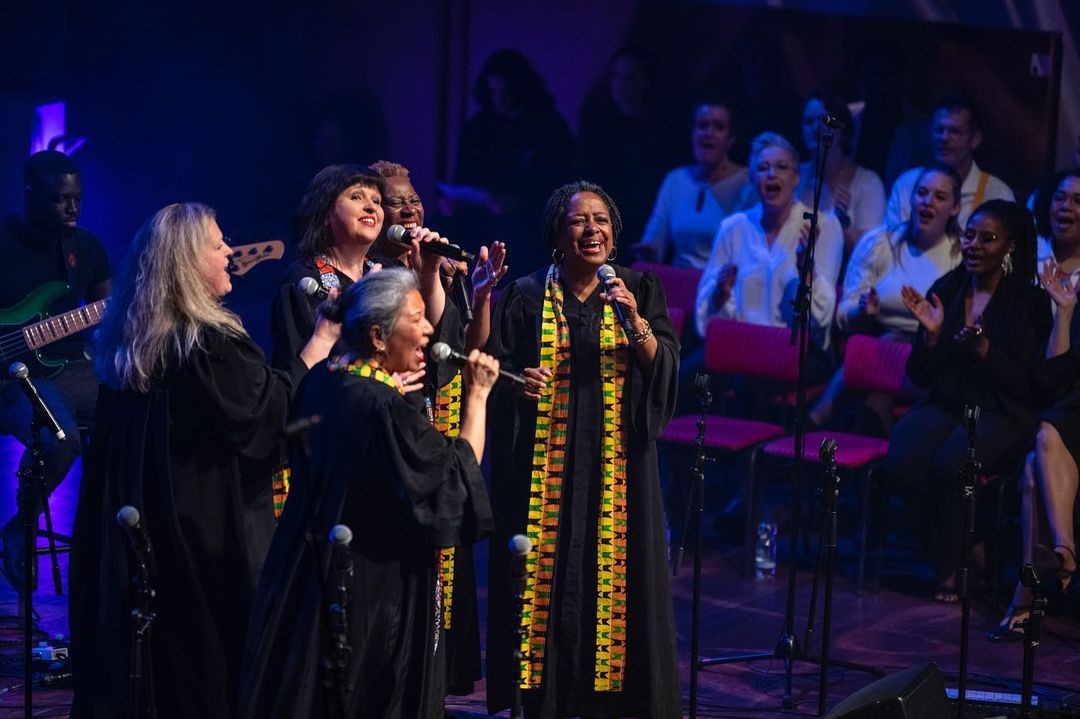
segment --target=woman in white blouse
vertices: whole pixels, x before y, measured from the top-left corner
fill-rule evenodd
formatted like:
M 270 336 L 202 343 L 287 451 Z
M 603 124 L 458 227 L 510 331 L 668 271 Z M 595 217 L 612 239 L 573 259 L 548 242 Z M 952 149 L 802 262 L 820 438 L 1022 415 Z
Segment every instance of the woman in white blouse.
M 733 109 L 728 101 L 719 99 L 703 99 L 695 105 L 691 142 L 695 163 L 677 168 L 667 174 L 660 188 L 641 243 L 633 247 L 643 260 L 666 262 L 670 249 L 672 265 L 680 267 L 700 268 L 705 265 L 718 227 L 723 219 L 744 206 L 742 202 L 748 182 L 747 168 L 735 162 L 729 153 L 736 140 Z
M 763 133 L 753 140 L 749 168 L 760 202 L 746 211 L 729 216 L 721 225 L 698 289 L 695 326 L 703 338 L 708 322 L 717 317 L 776 327 L 791 326 L 793 313 L 792 300 L 798 285 L 798 264 L 808 236 L 808 222 L 803 215 L 810 209 L 794 196 L 800 178 L 797 151 L 786 139 L 774 133 Z M 823 213 L 820 217 L 811 300 L 812 375 L 828 371 L 827 350 L 843 247 L 842 229 L 835 215 Z
M 911 203 L 914 211 L 909 221 L 895 228 L 879 227 L 866 234 L 855 247 L 846 272 L 842 296 L 837 308 L 836 324 L 840 331 L 850 334 L 873 334 L 912 343 L 919 323 L 903 303 L 901 287 L 910 286 L 925 294 L 934 282 L 959 264 L 961 257 L 958 239 L 960 230 L 957 219 L 960 208 L 961 179 L 954 169 L 946 165 L 930 165 L 923 169 L 916 182 Z M 834 403 L 845 391 L 842 372 L 837 370 L 828 388 L 810 414 L 811 424 L 821 426 L 831 418 Z M 882 405 L 879 412 L 883 430 L 889 429 L 891 416 Z
M 803 141 L 809 153 L 809 160 L 800 166 L 800 184 L 797 195 L 804 204 L 812 205 L 815 172 L 822 130 L 821 119 L 828 114 L 840 122 L 834 133 L 834 139 L 825 163 L 820 209 L 835 215 L 844 231 L 845 253 L 850 252 L 863 235 L 883 223 L 886 204 L 885 188 L 880 178 L 874 171 L 856 164 L 852 155 L 853 118 L 847 105 L 837 97 L 824 91 L 817 91 L 807 98 L 803 112 Z

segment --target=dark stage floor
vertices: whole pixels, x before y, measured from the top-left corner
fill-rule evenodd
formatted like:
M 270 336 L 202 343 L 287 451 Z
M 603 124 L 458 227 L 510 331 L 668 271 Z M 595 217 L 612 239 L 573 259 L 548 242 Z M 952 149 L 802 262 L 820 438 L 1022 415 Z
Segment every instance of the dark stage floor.
M 841 573 L 836 582 L 832 656 L 889 671 L 935 660 L 947 675 L 958 670 L 960 608 L 927 600 L 931 586 L 928 572 L 902 537 L 891 537 L 882 590 L 856 597 L 853 580 L 854 551 L 849 540 L 841 541 Z M 709 529 L 703 567 L 702 652 L 708 656 L 772 650 L 783 625 L 787 563 L 781 563 L 781 575 L 771 579 L 747 579 L 740 575 L 741 550 L 720 540 L 716 529 Z M 795 707 L 782 709 L 783 669 L 781 662 L 760 661 L 749 664 L 709 668 L 700 673 L 699 715 L 705 717 L 774 717 L 816 714 L 818 677 L 816 666 L 797 664 L 794 682 Z M 1048 698 L 1073 700 L 1080 705 L 1080 626 L 1052 616 L 1037 655 L 1036 680 Z M 1022 652 L 1021 644 L 993 645 L 984 640 L 985 631 L 997 621 L 999 614 L 980 601 L 973 610 L 970 672 L 981 681 L 973 686 L 1019 692 Z M 21 639 L 18 626 L 7 621 L 0 626 L 0 718 L 22 716 Z M 40 587 L 33 600 L 41 616 L 40 627 L 48 635 L 67 634 L 67 597 L 54 594 L 47 558 L 40 559 Z M 684 698 L 688 692 L 691 577 L 689 564 L 674 581 L 675 607 L 682 661 L 681 670 Z M 0 516 L 9 517 L 14 507 L 16 444 L 0 437 Z M 74 513 L 79 465 L 54 495 L 52 504 L 59 531 L 69 531 Z M 43 689 L 34 693 L 36 717 L 67 717 L 71 690 Z M 871 676 L 852 670 L 834 670 L 830 679 L 830 707 L 870 681 Z M 801 643 L 812 579 L 808 560 L 798 574 L 796 629 Z M 483 717 L 483 685 L 472 697 L 452 699 L 449 707 L 458 716 Z M 15 592 L 0 579 L 0 614 L 16 614 Z M 60 559 L 66 589 L 66 554 Z M 706 524 L 715 526 L 714 516 Z

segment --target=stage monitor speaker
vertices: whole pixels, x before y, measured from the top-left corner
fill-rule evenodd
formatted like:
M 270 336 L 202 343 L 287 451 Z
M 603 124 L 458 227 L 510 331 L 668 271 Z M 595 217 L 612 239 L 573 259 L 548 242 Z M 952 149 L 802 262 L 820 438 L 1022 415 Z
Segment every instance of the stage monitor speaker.
M 952 719 L 953 713 L 947 700 L 944 684 L 936 664 L 931 662 L 924 666 L 916 666 L 882 678 L 843 700 L 827 715 L 826 719 Z

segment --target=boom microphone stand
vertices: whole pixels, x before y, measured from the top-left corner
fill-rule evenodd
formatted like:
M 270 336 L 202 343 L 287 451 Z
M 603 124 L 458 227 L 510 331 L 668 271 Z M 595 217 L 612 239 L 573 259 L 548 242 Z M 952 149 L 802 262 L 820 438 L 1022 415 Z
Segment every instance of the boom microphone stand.
M 329 650 L 322 660 L 324 670 L 323 685 L 327 695 L 330 717 L 347 717 L 351 687 L 347 679 L 347 672 L 352 650 L 349 640 L 349 628 L 348 609 L 350 598 L 349 591 L 353 576 L 353 565 L 349 546 L 353 538 L 352 530 L 342 523 L 332 527 L 329 534 L 332 556 L 332 566 L 335 573 L 334 590 L 334 601 L 328 606 L 330 638 Z
M 809 232 L 800 267 L 800 280 L 794 301 L 794 320 L 792 328 L 792 344 L 798 343 L 798 365 L 794 427 L 794 457 L 792 499 L 793 514 L 790 537 L 791 557 L 789 567 L 784 624 L 775 649 L 769 653 L 755 653 L 700 660 L 703 667 L 717 664 L 742 663 L 775 658 L 784 660 L 785 677 L 783 701 L 785 706 L 792 706 L 792 679 L 794 662 L 798 660 L 820 663 L 824 660 L 808 656 L 798 642 L 795 633 L 794 623 L 797 570 L 795 556 L 801 529 L 806 403 L 806 362 L 809 348 L 810 314 L 819 211 L 825 163 L 834 138 L 832 129 L 840 125 L 834 118 L 822 116 L 819 126 L 819 156 L 816 167 L 812 211 L 803 215 L 809 222 Z M 832 660 L 833 665 L 881 675 L 881 671 L 857 664 Z
M 695 440 L 695 452 L 693 460 L 690 493 L 683 528 L 683 537 L 679 545 L 673 548 L 673 573 L 679 570 L 688 533 L 694 531 L 694 556 L 692 590 L 692 614 L 689 712 L 690 719 L 697 719 L 698 676 L 701 665 L 699 659 L 701 579 L 702 561 L 702 524 L 704 497 L 704 467 L 708 458 L 704 449 L 707 412 L 712 403 L 708 373 L 697 373 L 693 383 L 701 406 L 701 413 L 697 422 L 697 432 Z
M 1024 623 L 1024 648 L 1020 718 L 1025 719 L 1031 716 L 1031 701 L 1033 693 L 1033 683 L 1035 651 L 1039 644 L 1041 624 L 1047 605 L 1047 600 L 1043 592 L 1041 582 L 1032 563 L 1026 563 L 1021 567 L 1020 578 L 1023 586 L 1030 589 L 1033 596 L 1029 618 Z
M 117 521 L 127 532 L 136 564 L 136 569 L 131 580 L 136 596 L 136 604 L 130 615 L 129 656 L 129 711 L 131 716 L 136 718 L 157 719 L 156 700 L 152 667 L 151 642 L 153 625 L 156 615 L 152 606 L 155 595 L 152 580 L 155 569 L 152 547 L 147 534 L 141 524 L 139 511 L 134 506 L 124 505 L 118 512 Z

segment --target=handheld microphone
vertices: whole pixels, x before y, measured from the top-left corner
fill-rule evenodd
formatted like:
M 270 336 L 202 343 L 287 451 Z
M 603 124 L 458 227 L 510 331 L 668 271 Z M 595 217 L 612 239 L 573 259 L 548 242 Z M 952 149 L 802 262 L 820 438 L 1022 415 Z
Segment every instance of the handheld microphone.
M 632 334 L 633 328 L 629 320 L 627 319 L 622 307 L 618 302 L 613 301 L 611 303 L 619 323 L 628 335 Z M 615 278 L 616 274 L 613 268 L 607 264 L 603 264 L 597 271 L 597 276 L 604 285 L 605 290 L 609 290 L 609 281 Z
M 476 258 L 474 254 L 467 251 L 456 245 L 439 242 L 421 242 L 420 247 L 421 251 L 438 255 L 455 261 L 471 263 L 475 262 Z M 410 244 L 411 238 L 408 231 L 401 224 L 393 224 L 387 230 L 387 236 L 389 240 L 401 244 Z
M 456 364 L 462 365 L 468 361 L 467 356 L 454 350 L 446 342 L 437 342 L 432 347 L 430 355 L 434 361 L 439 362 L 448 360 Z M 507 371 L 500 368 L 499 371 L 500 376 L 522 385 L 526 385 L 526 380 L 524 376 Z
M 328 296 L 328 290 L 321 285 L 317 280 L 311 277 L 303 277 L 298 281 L 297 286 L 300 291 L 305 295 L 310 297 L 315 296 L 325 300 Z
M 42 423 L 45 429 L 59 441 L 65 441 L 66 435 L 53 414 L 40 395 L 36 387 L 32 382 L 29 376 L 29 370 L 23 362 L 15 362 L 9 366 L 9 374 L 12 379 L 16 380 L 30 403 L 37 420 Z
M 120 508 L 116 516 L 118 524 L 125 529 L 137 561 L 146 568 L 147 572 L 151 574 L 156 573 L 151 543 L 145 529 L 141 524 L 141 517 L 139 512 L 134 506 L 125 505 Z
M 455 303 L 460 310 L 462 322 L 467 325 L 474 320 L 474 314 L 470 294 L 467 287 L 464 275 L 460 274 L 456 274 L 452 282 L 451 290 L 455 296 Z
M 846 129 L 844 124 L 836 117 L 825 113 L 820 118 L 820 122 L 824 126 L 834 130 L 842 130 Z
M 509 574 L 515 596 L 523 593 L 525 581 L 527 576 L 526 561 L 527 555 L 532 551 L 533 545 L 528 536 L 521 534 L 516 534 L 511 537 L 508 546 L 510 555 Z

